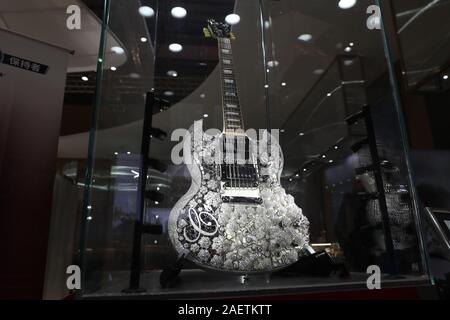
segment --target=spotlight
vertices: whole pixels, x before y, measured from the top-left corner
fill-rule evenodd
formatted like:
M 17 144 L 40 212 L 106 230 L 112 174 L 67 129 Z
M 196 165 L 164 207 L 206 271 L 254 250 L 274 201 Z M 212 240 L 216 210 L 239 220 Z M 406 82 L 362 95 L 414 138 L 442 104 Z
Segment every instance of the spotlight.
M 172 70 L 168 70 L 170 71 L 167 71 L 167 75 L 173 77 L 177 77 L 178 75 L 177 71 Z
M 185 8 L 181 7 L 173 7 L 171 11 L 172 16 L 179 19 L 184 18 L 187 14 L 187 12 Z
M 151 7 L 147 6 L 141 6 L 138 10 L 139 14 L 144 17 L 149 18 L 153 16 L 155 12 L 154 11 Z
M 181 45 L 177 43 L 173 43 L 169 45 L 169 49 L 172 53 L 173 52 L 177 53 L 182 51 L 183 49 L 182 45 Z
M 356 3 L 358 1 L 354 0 L 340 0 L 338 4 L 338 6 L 342 9 L 349 9 L 353 7 Z
M 298 35 L 298 40 L 305 42 L 308 42 L 312 40 L 312 35 L 310 34 L 303 34 L 299 36 Z
M 112 48 L 111 46 L 111 50 L 116 54 L 121 55 L 125 53 L 125 50 L 122 48 L 117 46 L 113 46 Z
M 240 21 L 240 16 L 236 14 L 230 14 L 225 17 L 225 20 L 228 24 L 233 25 L 238 24 Z

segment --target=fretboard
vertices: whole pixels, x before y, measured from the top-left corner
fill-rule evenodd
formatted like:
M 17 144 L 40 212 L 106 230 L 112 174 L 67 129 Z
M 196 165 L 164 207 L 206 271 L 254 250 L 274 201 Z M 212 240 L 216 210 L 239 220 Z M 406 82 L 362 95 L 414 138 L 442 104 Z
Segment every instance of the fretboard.
M 242 132 L 244 128 L 237 88 L 233 63 L 233 58 L 230 38 L 218 38 L 219 58 L 220 62 L 222 94 L 222 106 L 223 110 L 224 132 Z

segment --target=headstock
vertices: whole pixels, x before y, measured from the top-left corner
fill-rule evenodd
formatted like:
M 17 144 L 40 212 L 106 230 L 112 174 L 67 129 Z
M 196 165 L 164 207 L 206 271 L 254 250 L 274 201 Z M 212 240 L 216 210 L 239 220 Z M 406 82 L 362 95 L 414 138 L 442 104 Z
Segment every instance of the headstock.
M 210 37 L 218 39 L 221 38 L 235 39 L 234 35 L 231 32 L 231 27 L 229 24 L 215 21 L 214 19 L 209 19 L 207 20 L 208 26 L 203 29 L 203 30 L 205 37 Z

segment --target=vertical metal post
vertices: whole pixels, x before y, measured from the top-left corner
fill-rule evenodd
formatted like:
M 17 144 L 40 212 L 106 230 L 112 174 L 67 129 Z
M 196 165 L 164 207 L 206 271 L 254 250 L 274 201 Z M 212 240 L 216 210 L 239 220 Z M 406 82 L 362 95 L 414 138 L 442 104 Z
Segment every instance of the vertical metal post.
M 143 234 L 142 229 L 144 221 L 146 208 L 145 200 L 145 196 L 147 180 L 147 175 L 149 164 L 149 156 L 153 111 L 155 99 L 153 92 L 148 92 L 146 96 L 142 139 L 139 169 L 138 190 L 136 208 L 136 217 L 134 231 L 132 254 L 131 270 L 129 282 L 129 288 L 122 290 L 126 293 L 133 293 L 144 292 L 147 290 L 140 287 L 142 239 Z
M 409 145 L 409 141 L 405 124 L 405 121 L 402 109 L 402 102 L 399 94 L 400 90 L 397 81 L 394 65 L 394 58 L 389 43 L 389 34 L 385 27 L 385 19 L 383 11 L 380 10 L 381 16 L 380 18 L 383 43 L 385 53 L 387 62 L 390 82 L 391 87 L 393 91 L 394 105 L 397 113 L 401 136 L 407 174 L 413 209 L 413 213 L 415 218 L 415 222 L 419 243 L 419 247 L 421 254 L 422 269 L 429 273 L 429 268 L 427 256 L 427 252 L 425 249 L 425 244 L 422 225 L 421 224 L 421 220 L 417 194 L 411 163 Z M 380 9 L 382 8 L 381 0 L 375 0 Z
M 378 192 L 378 201 L 382 217 L 384 236 L 384 241 L 391 265 L 391 274 L 398 274 L 397 269 L 392 236 L 390 226 L 390 220 L 386 201 L 386 197 L 384 189 L 384 184 L 382 174 L 375 133 L 370 107 L 367 105 L 363 107 L 365 124 L 366 125 L 367 135 L 372 161 L 372 165 L 374 169 L 373 173 L 375 178 Z
M 101 102 L 101 98 L 103 75 L 103 65 L 105 58 L 106 36 L 109 24 L 111 1 L 109 0 L 104 0 L 103 19 L 101 29 L 97 67 L 95 94 L 95 99 L 91 115 L 91 123 L 89 133 L 88 151 L 86 163 L 85 180 L 85 184 L 83 192 L 83 200 L 81 216 L 79 248 L 79 265 L 81 270 L 82 290 L 85 290 L 87 268 L 86 267 L 86 252 L 87 234 L 88 236 L 87 227 L 88 227 L 87 220 L 91 204 L 91 194 L 94 165 L 95 144 L 96 140 L 98 115 Z M 75 295 L 77 299 L 82 297 L 83 291 L 79 290 Z

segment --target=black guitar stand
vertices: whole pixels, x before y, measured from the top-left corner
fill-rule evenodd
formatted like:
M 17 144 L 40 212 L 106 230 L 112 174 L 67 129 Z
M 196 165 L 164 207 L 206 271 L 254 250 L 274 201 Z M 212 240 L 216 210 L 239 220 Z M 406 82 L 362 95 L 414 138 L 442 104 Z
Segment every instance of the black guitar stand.
M 138 194 L 137 198 L 136 211 L 137 216 L 135 221 L 131 263 L 129 283 L 129 287 L 121 291 L 125 293 L 143 293 L 147 289 L 140 287 L 142 243 L 142 235 L 147 234 L 159 235 L 163 233 L 163 228 L 161 224 L 151 224 L 145 223 L 146 200 L 161 201 L 164 199 L 164 195 L 156 191 L 146 191 L 147 181 L 147 173 L 150 166 L 160 171 L 164 171 L 167 167 L 158 161 L 149 157 L 150 144 L 151 138 L 156 138 L 162 140 L 168 135 L 160 129 L 152 128 L 153 112 L 154 108 L 165 109 L 169 107 L 169 102 L 155 97 L 154 92 L 148 92 L 146 96 L 141 151 L 139 162 Z
M 369 172 L 373 174 L 375 180 L 377 192 L 360 195 L 366 199 L 374 199 L 378 200 L 382 219 L 385 246 L 391 266 L 390 270 L 392 275 L 398 274 L 397 273 L 393 242 L 390 225 L 390 221 L 386 200 L 382 171 L 382 165 L 379 154 L 371 112 L 371 107 L 368 105 L 364 105 L 361 111 L 347 118 L 346 120 L 349 127 L 357 123 L 358 120 L 363 120 L 366 128 L 367 136 L 354 144 L 350 147 L 355 154 L 363 147 L 367 145 L 369 149 L 372 162 L 370 165 L 355 169 L 357 175 Z
M 164 268 L 160 275 L 160 284 L 162 288 L 172 288 L 176 286 L 180 281 L 179 275 L 186 261 L 186 257 L 183 253 L 174 263 Z
M 276 274 L 283 276 L 305 275 L 310 276 L 319 276 L 324 277 L 329 276 L 333 274 L 338 273 L 339 277 L 345 278 L 350 276 L 347 266 L 342 262 L 337 261 L 325 251 L 320 251 L 300 257 L 298 261 L 290 266 L 282 270 L 277 272 Z
M 391 231 L 382 173 L 382 165 L 379 154 L 372 115 L 372 107 L 367 103 L 368 99 L 367 89 L 365 80 L 360 84 L 361 88 L 356 94 L 355 90 L 349 90 L 345 84 L 342 90 L 344 97 L 345 109 L 348 116 L 345 120 L 349 129 L 350 135 L 361 138 L 349 148 L 356 154 L 362 148 L 367 146 L 369 150 L 371 160 L 371 164 L 360 168 L 355 168 L 355 174 L 360 175 L 369 172 L 373 174 L 376 185 L 376 192 L 363 194 L 360 195 L 367 199 L 378 199 L 381 214 L 385 244 L 390 267 L 390 273 L 395 276 L 398 272 L 395 257 L 393 241 Z M 358 80 L 366 78 L 365 74 L 364 65 L 360 57 L 349 54 L 341 57 L 338 65 L 340 77 L 343 82 L 358 82 Z M 363 127 L 359 125 L 359 121 L 363 123 Z M 350 68 L 348 62 L 352 62 Z

